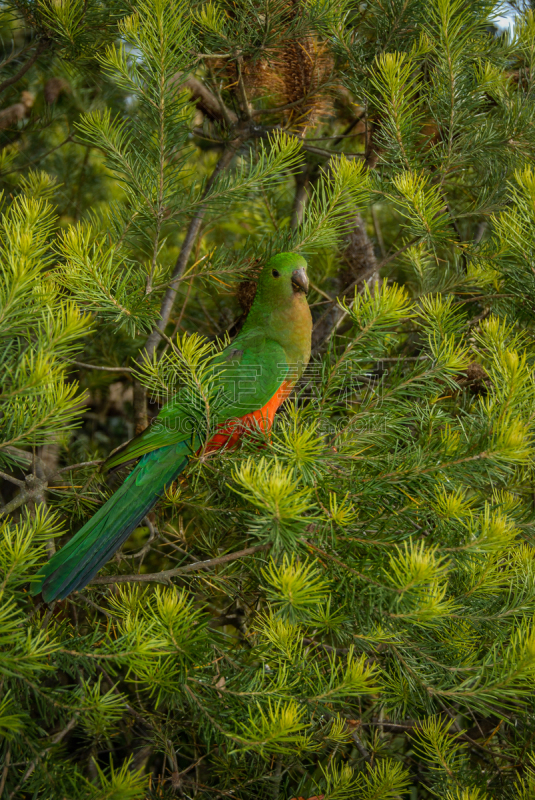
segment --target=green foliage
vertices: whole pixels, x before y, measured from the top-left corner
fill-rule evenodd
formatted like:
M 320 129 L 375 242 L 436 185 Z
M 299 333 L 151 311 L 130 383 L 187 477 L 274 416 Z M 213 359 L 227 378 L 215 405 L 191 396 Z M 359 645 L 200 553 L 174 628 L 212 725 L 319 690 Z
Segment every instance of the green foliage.
M 250 515 L 250 533 L 261 539 L 268 539 L 276 549 L 292 548 L 297 538 L 310 518 L 307 513 L 312 507 L 310 488 L 297 488 L 294 471 L 289 467 L 284 467 L 277 459 L 269 460 L 263 457 L 259 459 L 250 457 L 239 466 L 234 473 L 234 479 L 242 490 L 234 489 L 238 494 L 258 509 L 258 514 Z
M 264 579 L 269 583 L 271 588 L 267 590 L 266 594 L 273 608 L 284 617 L 293 621 L 299 617 L 300 613 L 312 609 L 327 599 L 328 587 L 312 564 L 295 563 L 294 556 L 289 561 L 285 554 L 279 567 L 272 559 L 268 569 L 262 571 Z
M 65 359 L 72 356 L 81 346 L 81 338 L 88 332 L 90 321 L 69 298 L 63 298 L 47 270 L 53 263 L 47 242 L 54 228 L 52 207 L 45 201 L 20 195 L 3 216 L 0 255 L 2 275 L 0 330 L 2 345 L 1 365 L 4 378 L 2 387 L 1 458 L 7 458 L 6 449 L 10 446 L 42 444 L 47 438 L 70 430 L 80 414 L 77 384 L 67 380 Z
M 366 3 L 215 2 L 63 0 L 59 2 L 15 0 L 2 6 L 0 84 L 0 376 L 0 793 L 12 800 L 64 800 L 192 797 L 365 799 L 527 800 L 534 795 L 535 557 L 533 482 L 535 236 L 534 13 L 517 4 L 513 32 L 500 34 L 493 22 L 499 7 L 481 0 L 372 0 Z M 315 329 L 312 362 L 268 434 L 253 431 L 236 449 L 203 449 L 92 584 L 49 608 L 28 592 L 39 568 L 125 476 L 99 473 L 100 461 L 146 426 L 162 405 L 172 399 L 207 441 L 218 421 L 218 353 L 240 327 L 252 281 L 269 255 L 289 249 L 308 258 Z
M 115 770 L 111 762 L 109 771 L 104 771 L 96 763 L 95 766 L 100 784 L 99 788 L 88 782 L 89 797 L 94 797 L 100 800 L 141 800 L 145 795 L 147 779 L 138 771 L 133 771 L 129 769 L 131 763 L 127 762 L 122 765 L 120 769 Z

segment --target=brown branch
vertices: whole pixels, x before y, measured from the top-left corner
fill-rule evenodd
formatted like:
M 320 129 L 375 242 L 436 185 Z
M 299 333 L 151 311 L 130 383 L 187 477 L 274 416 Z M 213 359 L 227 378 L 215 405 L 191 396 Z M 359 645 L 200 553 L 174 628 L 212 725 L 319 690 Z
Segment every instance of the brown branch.
M 134 378 L 133 387 L 133 399 L 134 421 L 134 431 L 135 435 L 139 435 L 148 427 L 149 423 L 147 401 L 147 388 L 136 378 Z
M 120 617 L 109 612 L 81 593 L 77 591 L 76 595 L 76 599 L 81 599 L 85 603 L 98 611 L 103 614 L 109 619 L 120 620 Z
M 11 750 L 9 746 L 5 758 L 4 765 L 0 782 L 0 798 L 3 793 L 8 772 L 10 763 L 11 755 Z
M 225 731 L 222 727 L 209 713 L 204 707 L 199 699 L 196 695 L 186 683 L 184 686 L 185 690 L 189 695 L 201 711 L 210 721 L 215 728 L 221 733 L 225 736 L 229 737 L 231 740 L 240 744 L 243 744 L 242 740 L 238 739 L 234 737 L 229 733 Z
M 353 740 L 360 754 L 368 764 L 372 765 L 372 759 L 369 752 L 360 738 L 357 733 L 348 726 L 348 729 Z
M 28 501 L 43 501 L 44 493 L 47 488 L 54 488 L 49 486 L 49 481 L 53 480 L 62 473 L 79 468 L 87 466 L 92 466 L 101 464 L 104 460 L 99 460 L 83 462 L 65 467 L 58 470 L 47 470 L 45 465 L 41 459 L 35 458 L 36 465 L 42 478 L 31 473 L 25 476 L 25 480 L 21 481 L 0 471 L 0 476 L 14 483 L 21 488 L 16 496 L 4 506 L 0 508 L 0 516 L 10 513 Z M 23 455 L 29 457 L 26 461 L 26 467 L 30 466 L 33 457 L 21 450 L 17 455 Z M 17 448 L 8 447 L 7 450 L 17 450 Z
M 358 211 L 354 216 L 354 220 L 351 229 L 346 233 L 344 248 L 341 259 L 338 281 L 338 289 L 346 287 L 340 294 L 341 298 L 349 291 L 349 287 L 356 285 L 364 286 L 368 281 L 378 277 L 378 267 L 373 245 L 366 231 L 366 222 Z M 347 313 L 342 307 L 331 300 L 331 304 L 315 323 L 313 331 L 312 342 L 313 352 L 317 352 L 338 328 Z M 353 279 L 351 283 L 346 284 Z
M 177 73 L 174 80 L 174 84 L 186 87 L 189 90 L 196 101 L 199 109 L 208 116 L 214 119 L 227 122 L 227 124 L 236 125 L 238 121 L 237 115 L 231 110 L 208 89 L 203 82 L 190 75 L 184 78 L 183 73 Z
M 5 67 L 13 61 L 19 59 L 33 48 L 34 44 L 33 42 L 30 42 L 17 52 L 12 50 L 11 54 L 4 59 L 0 64 L 0 70 L 4 69 Z M 12 46 L 14 46 L 14 43 L 12 39 Z
M 271 543 L 254 546 L 232 553 L 204 561 L 199 561 L 185 566 L 150 574 L 139 574 L 125 575 L 105 576 L 94 578 L 89 585 L 100 584 L 111 584 L 133 582 L 155 582 L 167 584 L 172 577 L 207 569 L 239 559 L 258 552 L 269 550 L 271 547 Z
M 364 153 L 350 153 L 325 149 L 314 146 L 307 143 L 309 140 L 303 138 L 299 134 L 289 131 L 285 131 L 286 135 L 298 139 L 301 143 L 302 149 L 311 153 L 328 158 L 344 156 L 349 159 L 365 159 L 366 157 Z M 263 138 L 267 138 L 271 135 L 273 131 L 280 131 L 280 127 L 271 127 L 259 128 L 255 134 Z
M 307 199 L 308 199 L 308 191 L 310 183 L 310 169 L 309 165 L 305 163 L 303 167 L 295 175 L 295 192 L 290 225 L 292 229 L 296 229 L 303 221 Z
M 414 239 L 408 243 L 394 253 L 388 256 L 378 263 L 370 263 L 368 268 L 364 271 L 344 289 L 342 293 L 330 301 L 331 305 L 335 304 L 341 299 L 347 296 L 352 289 L 359 285 L 363 285 L 365 281 L 369 280 L 376 271 L 377 275 L 381 269 L 404 252 L 418 240 Z M 332 315 L 332 311 L 329 307 L 318 319 L 314 325 L 313 334 L 314 340 L 317 341 L 317 336 L 314 332 L 325 324 L 325 319 Z M 341 317 L 336 323 L 337 326 L 341 320 Z M 316 343 L 316 347 L 320 346 Z
M 252 120 L 252 108 L 247 96 L 247 94 L 243 77 L 242 68 L 243 59 L 240 55 L 237 62 L 238 68 L 238 85 L 244 113 L 248 120 Z
M 373 273 L 375 271 L 379 272 L 380 269 L 398 257 L 418 241 L 419 239 L 415 238 L 399 249 L 394 253 L 385 258 L 373 267 L 373 265 L 363 274 L 359 276 L 357 280 L 353 281 L 343 292 L 342 296 L 346 296 L 356 285 L 368 279 Z
M 160 537 L 160 534 L 158 530 L 152 523 L 148 515 L 143 518 L 142 522 L 146 525 L 149 531 L 149 537 L 146 543 L 135 553 L 129 556 L 131 559 L 143 559 L 146 553 L 152 549 L 152 543 Z
M 339 156 L 343 156 L 349 159 L 365 159 L 366 157 L 364 153 L 350 153 L 328 150 L 316 147 L 317 146 L 308 145 L 305 139 L 302 144 L 303 149 L 314 154 L 329 158 Z
M 386 732 L 397 733 L 414 731 L 418 731 L 422 729 L 422 722 L 418 720 L 410 720 L 410 719 L 399 723 L 383 721 L 363 721 L 359 724 L 363 727 L 381 726 Z M 506 755 L 502 753 L 493 753 L 481 744 L 469 736 L 464 729 L 460 728 L 458 724 L 451 725 L 456 730 L 454 734 L 447 733 L 447 735 L 469 743 L 476 748 L 485 753 L 493 758 L 496 757 L 518 764 L 518 760 Z M 452 719 L 451 714 L 445 709 L 444 709 Z
M 33 65 L 44 50 L 50 46 L 50 40 L 42 39 L 37 46 L 36 50 L 32 57 L 24 64 L 16 74 L 2 82 L 0 85 L 0 92 L 4 91 L 5 89 L 19 81 Z
M 46 480 L 42 480 L 31 474 L 26 476 L 24 487 L 21 490 L 14 498 L 0 509 L 0 516 L 10 513 L 25 503 L 30 500 L 38 500 L 43 497 L 44 490 L 47 488 L 48 484 Z
M 0 472 L 0 478 L 2 478 L 20 487 L 25 487 L 25 482 L 18 479 L 13 476 L 8 474 L 1 471 Z
M 378 216 L 374 205 L 372 203 L 370 210 L 376 236 L 382 260 L 386 257 L 386 252 L 380 224 Z
M 277 114 L 281 112 L 301 105 L 305 106 L 308 101 L 313 101 L 317 94 L 328 87 L 329 82 L 328 81 L 315 87 L 313 92 L 304 94 L 296 100 L 277 107 L 267 108 L 257 108 L 252 111 L 253 116 Z
M 101 371 L 117 373 L 132 373 L 134 369 L 126 367 L 110 367 L 97 365 L 93 365 L 69 359 L 69 363 L 73 364 L 75 366 L 82 368 Z
M 317 641 L 311 638 L 303 637 L 302 641 L 306 645 L 311 645 L 317 647 L 326 651 L 331 652 L 342 655 L 349 653 L 349 648 L 337 648 Z
M 198 127 L 192 127 L 192 133 L 199 138 L 212 143 L 220 145 L 225 145 L 225 140 L 221 138 L 217 138 L 214 136 L 207 136 L 203 129 Z
M 151 358 L 162 337 L 158 329 L 165 329 L 172 311 L 178 289 L 179 280 L 185 269 L 205 215 L 207 209 L 207 205 L 201 205 L 192 219 L 189 226 L 179 254 L 173 270 L 169 286 L 164 296 L 160 310 L 160 317 L 158 325 L 154 327 L 138 357 L 138 363 L 142 362 L 145 354 Z M 206 198 L 220 176 L 228 167 L 237 151 L 250 135 L 250 129 L 248 124 L 239 130 L 235 139 L 228 144 L 205 186 L 203 198 Z

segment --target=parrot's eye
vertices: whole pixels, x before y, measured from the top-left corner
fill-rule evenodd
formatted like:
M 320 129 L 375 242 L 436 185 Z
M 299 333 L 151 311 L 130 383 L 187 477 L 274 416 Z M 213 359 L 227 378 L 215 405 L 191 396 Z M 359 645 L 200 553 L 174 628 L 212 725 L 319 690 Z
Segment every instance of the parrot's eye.
M 280 277 L 280 273 L 275 269 L 273 269 L 272 272 L 272 276 L 276 278 Z

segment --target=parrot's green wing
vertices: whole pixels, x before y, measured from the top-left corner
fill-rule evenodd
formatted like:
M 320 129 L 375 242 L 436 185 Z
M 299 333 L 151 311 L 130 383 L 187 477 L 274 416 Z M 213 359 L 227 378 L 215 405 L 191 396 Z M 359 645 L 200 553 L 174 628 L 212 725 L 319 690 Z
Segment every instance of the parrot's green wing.
M 275 394 L 285 380 L 289 378 L 291 368 L 281 345 L 265 336 L 264 331 L 254 329 L 239 335 L 215 360 L 216 379 L 215 396 L 209 408 L 213 416 L 212 423 L 219 424 L 228 420 L 236 419 L 263 408 Z M 205 407 L 195 408 L 195 398 L 186 390 L 179 390 L 173 399 L 162 409 L 152 425 L 110 457 L 105 465 L 108 470 L 159 448 L 180 443 L 189 443 L 190 454 L 196 453 L 202 443 L 202 429 L 206 411 Z

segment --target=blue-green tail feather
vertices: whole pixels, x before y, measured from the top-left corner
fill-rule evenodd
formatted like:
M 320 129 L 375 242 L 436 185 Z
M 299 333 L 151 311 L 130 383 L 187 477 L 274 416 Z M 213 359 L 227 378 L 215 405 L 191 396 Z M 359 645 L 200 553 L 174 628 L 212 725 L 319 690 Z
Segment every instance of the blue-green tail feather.
M 41 593 L 46 603 L 56 599 L 62 599 L 72 592 L 83 588 L 115 553 L 186 466 L 191 451 L 185 442 L 158 449 L 144 455 L 122 485 L 68 543 L 52 557 L 39 574 L 40 581 L 32 586 L 32 594 Z

